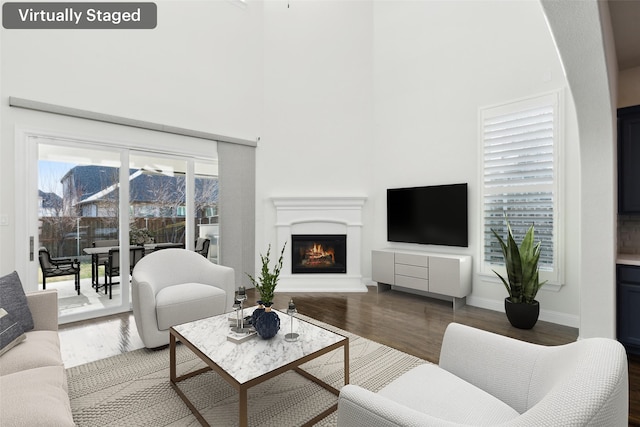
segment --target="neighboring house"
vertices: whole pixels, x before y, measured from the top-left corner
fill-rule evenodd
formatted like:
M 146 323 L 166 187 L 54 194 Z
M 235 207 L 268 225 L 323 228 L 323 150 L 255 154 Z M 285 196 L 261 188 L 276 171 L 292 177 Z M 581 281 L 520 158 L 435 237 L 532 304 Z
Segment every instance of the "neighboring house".
M 118 168 L 99 166 L 77 166 L 68 171 L 61 180 L 64 194 L 64 213 L 69 214 L 74 213 L 83 217 L 116 217 L 118 212 Z M 185 181 L 183 176 L 169 176 L 154 172 L 150 173 L 140 170 L 130 169 L 130 209 L 133 217 L 185 217 Z M 218 189 L 218 180 L 209 178 L 196 178 L 195 189 L 196 218 L 212 217 L 217 215 Z
M 68 171 L 62 178 L 64 214 L 67 216 L 77 215 L 82 216 L 115 216 L 117 212 L 117 206 L 116 201 L 117 191 L 108 195 L 103 191 L 108 188 L 117 189 L 114 184 L 118 182 L 118 168 L 99 166 L 76 166 Z M 92 198 L 94 199 L 95 203 L 86 203 L 82 207 L 82 203 Z M 115 204 L 116 212 L 112 211 Z
M 55 193 L 51 192 L 44 192 L 38 189 L 38 199 L 39 217 L 53 217 L 61 215 L 63 206 L 63 199 Z

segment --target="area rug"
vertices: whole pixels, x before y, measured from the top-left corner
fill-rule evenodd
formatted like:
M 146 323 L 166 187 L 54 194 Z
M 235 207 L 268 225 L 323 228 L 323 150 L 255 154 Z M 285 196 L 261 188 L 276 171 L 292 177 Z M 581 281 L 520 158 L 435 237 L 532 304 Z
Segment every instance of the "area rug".
M 169 348 L 159 350 L 142 349 L 79 366 L 67 369 L 69 392 L 74 421 L 79 426 L 199 426 L 199 423 L 171 386 L 169 380 Z M 249 426 L 300 426 L 337 402 L 336 396 L 291 370 L 248 390 Z M 411 368 L 429 362 L 315 320 L 305 319 L 350 338 L 350 382 L 373 391 L 378 390 Z M 178 383 L 211 426 L 238 426 L 238 392 L 213 372 L 208 372 Z M 343 367 L 343 349 L 338 349 L 302 365 L 303 369 L 339 389 L 344 384 Z M 187 347 L 177 345 L 178 375 L 206 366 Z M 335 412 L 319 422 L 316 426 L 335 426 L 337 416 Z

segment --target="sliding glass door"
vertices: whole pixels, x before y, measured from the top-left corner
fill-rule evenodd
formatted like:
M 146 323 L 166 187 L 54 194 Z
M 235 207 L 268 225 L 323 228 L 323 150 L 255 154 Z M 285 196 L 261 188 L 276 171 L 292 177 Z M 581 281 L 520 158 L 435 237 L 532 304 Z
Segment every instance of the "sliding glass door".
M 218 226 L 218 190 L 217 163 L 215 159 L 199 159 L 167 153 L 154 153 L 101 144 L 41 138 L 37 142 L 38 173 L 37 183 L 38 189 L 37 238 L 34 244 L 42 250 L 35 250 L 38 273 L 38 288 L 58 289 L 60 319 L 62 323 L 130 310 L 130 273 L 140 258 L 158 250 L 175 247 L 194 250 L 197 237 L 209 239 L 209 249 L 203 255 L 213 262 L 217 261 L 219 251 Z
M 170 156 L 161 156 L 138 152 L 132 152 L 130 156 L 129 203 L 129 223 L 131 239 L 130 243 L 134 245 L 147 245 L 147 252 L 151 252 L 152 248 L 178 247 L 185 247 L 186 237 L 187 170 L 187 160 Z M 151 244 L 159 245 L 151 248 Z
M 128 297 L 123 301 L 123 287 L 112 284 L 121 282 L 118 271 L 113 266 L 120 263 L 118 258 L 114 263 L 113 256 L 118 256 L 120 224 L 120 179 L 121 151 L 102 147 L 92 147 L 52 142 L 38 144 L 38 259 L 39 263 L 38 284 L 40 288 L 58 289 L 59 313 L 61 317 L 82 315 L 87 312 L 100 312 L 117 310 L 128 305 Z
M 195 177 L 194 186 L 194 216 L 193 214 L 195 229 L 197 234 L 196 237 L 203 239 L 208 239 L 209 244 L 206 256 L 212 262 L 219 263 L 220 255 L 220 238 L 219 207 L 219 192 L 218 165 L 217 161 L 206 161 L 199 160 L 194 162 L 194 173 Z

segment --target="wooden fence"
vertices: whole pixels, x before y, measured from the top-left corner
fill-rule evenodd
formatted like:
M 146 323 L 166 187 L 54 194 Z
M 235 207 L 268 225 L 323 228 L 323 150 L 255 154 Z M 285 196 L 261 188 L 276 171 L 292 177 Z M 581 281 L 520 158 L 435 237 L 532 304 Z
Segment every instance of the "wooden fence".
M 53 257 L 74 257 L 84 255 L 83 249 L 92 246 L 92 242 L 99 240 L 112 239 L 118 239 L 118 219 L 113 217 L 42 217 L 40 221 L 39 239 L 40 245 L 46 247 Z M 153 237 L 155 243 L 171 242 L 176 243 L 184 243 L 185 237 L 185 218 L 175 217 L 155 217 L 151 218 L 137 218 L 130 224 L 130 228 L 147 229 Z M 209 223 L 206 219 L 193 220 L 197 223 Z

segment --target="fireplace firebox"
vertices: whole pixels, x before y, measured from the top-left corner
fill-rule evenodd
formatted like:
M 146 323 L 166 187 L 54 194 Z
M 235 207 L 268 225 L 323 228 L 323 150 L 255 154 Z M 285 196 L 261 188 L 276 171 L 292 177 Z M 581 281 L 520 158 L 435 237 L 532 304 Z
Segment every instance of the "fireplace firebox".
M 346 273 L 347 258 L 346 243 L 347 235 L 291 235 L 292 246 L 292 274 L 325 273 L 331 273 L 342 274 Z

